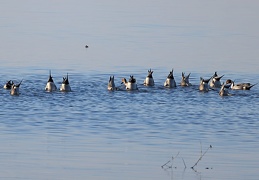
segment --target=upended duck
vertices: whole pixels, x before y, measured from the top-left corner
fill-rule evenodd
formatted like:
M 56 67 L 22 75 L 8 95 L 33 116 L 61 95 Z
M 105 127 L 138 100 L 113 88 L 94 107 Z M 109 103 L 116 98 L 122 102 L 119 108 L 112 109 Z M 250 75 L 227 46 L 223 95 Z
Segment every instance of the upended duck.
M 116 89 L 115 86 L 114 80 L 114 76 L 110 76 L 110 79 L 109 80 L 107 89 L 111 91 L 114 91 Z
M 212 80 L 210 82 L 210 87 L 213 88 L 221 88 L 222 86 L 220 80 L 224 75 L 220 76 L 217 75 L 217 73 L 216 71 L 212 77 Z
M 201 91 L 208 92 L 209 90 L 209 84 L 208 84 L 211 79 L 212 78 L 206 79 L 202 79 L 204 78 L 200 77 L 200 81 L 199 90 Z
M 50 70 L 49 78 L 47 83 L 45 87 L 45 91 L 50 92 L 58 90 L 57 89 L 56 85 L 55 84 L 51 75 L 51 71 Z
M 68 73 L 66 77 L 63 77 L 63 81 L 60 87 L 60 91 L 65 92 L 70 92 L 71 90 L 71 89 L 68 78 Z
M 138 89 L 137 85 L 136 80 L 133 76 L 134 75 L 131 75 L 129 81 L 128 81 L 124 78 L 122 78 L 122 84 L 124 84 L 126 88 L 126 90 L 138 90 Z
M 230 95 L 226 87 L 225 88 L 225 84 L 223 83 L 219 92 L 219 95 L 222 96 L 229 96 Z
M 189 78 L 191 73 L 189 73 L 186 77 L 185 75 L 182 71 L 182 78 L 180 84 L 182 86 L 191 86 L 191 83 L 189 83 Z
M 22 81 L 18 84 L 13 84 L 11 88 L 10 93 L 12 95 L 19 95 L 20 93 L 19 92 L 19 88 L 22 82 Z
M 171 72 L 170 70 L 169 76 L 168 74 L 166 81 L 165 80 L 164 85 L 165 87 L 174 88 L 176 87 L 176 83 L 173 75 L 173 68 Z
M 145 79 L 144 81 L 144 85 L 147 86 L 154 86 L 154 80 L 152 75 L 153 73 L 154 72 L 150 69 L 149 71 L 148 69 L 148 74 Z

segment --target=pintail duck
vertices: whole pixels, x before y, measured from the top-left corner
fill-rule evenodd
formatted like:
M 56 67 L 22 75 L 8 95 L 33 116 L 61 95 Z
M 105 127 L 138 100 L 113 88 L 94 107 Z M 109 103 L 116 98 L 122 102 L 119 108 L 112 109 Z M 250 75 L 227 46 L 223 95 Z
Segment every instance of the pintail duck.
M 124 84 L 126 88 L 126 90 L 137 90 L 138 89 L 137 86 L 136 79 L 132 76 L 130 76 L 130 78 L 128 82 L 127 81 L 124 77 L 122 80 L 122 84 Z
M 6 83 L 3 88 L 6 89 L 11 89 L 13 84 L 14 84 L 12 80 L 10 80 L 7 82 Z
M 254 84 L 248 83 L 243 83 L 235 84 L 234 81 L 233 81 L 229 79 L 227 81 L 226 79 L 226 83 L 225 87 L 227 87 L 233 90 L 249 90 L 254 86 L 258 84 L 259 83 Z
M 219 76 L 218 77 L 217 73 L 216 71 L 212 77 L 212 81 L 210 81 L 210 87 L 213 88 L 221 88 L 222 86 L 220 82 L 220 79 L 225 75 Z
M 226 88 L 224 83 L 223 83 L 219 92 L 219 95 L 222 96 L 228 96 L 231 94 L 229 94 L 227 89 Z
M 20 93 L 19 92 L 19 88 L 22 82 L 22 81 L 18 84 L 13 84 L 11 88 L 10 93 L 12 95 L 19 95 Z
M 114 80 L 114 76 L 110 76 L 110 78 L 108 84 L 108 90 L 113 91 L 116 89 L 115 86 Z
M 208 92 L 209 90 L 209 85 L 208 84 L 211 79 L 212 78 L 206 79 L 206 80 L 201 77 L 200 76 L 200 81 L 199 90 L 202 91 Z
M 191 73 L 189 73 L 186 77 L 182 71 L 182 77 L 180 85 L 183 86 L 191 86 L 191 83 L 189 83 L 189 78 Z
M 144 85 L 147 86 L 154 86 L 154 80 L 152 75 L 153 73 L 154 72 L 150 70 L 152 69 L 148 70 L 148 74 L 145 80 L 144 81 Z
M 68 77 L 68 73 L 66 77 L 63 77 L 63 81 L 60 87 L 60 91 L 65 92 L 70 92 L 71 90 L 71 86 L 70 88 Z
M 164 85 L 165 87 L 174 88 L 176 87 L 176 83 L 174 79 L 173 72 L 173 68 L 171 72 L 170 70 L 169 76 L 168 74 L 166 81 L 165 80 Z
M 52 91 L 56 91 L 57 89 L 56 85 L 55 84 L 51 75 L 51 71 L 50 70 L 49 78 L 45 88 L 45 91 L 52 92 Z

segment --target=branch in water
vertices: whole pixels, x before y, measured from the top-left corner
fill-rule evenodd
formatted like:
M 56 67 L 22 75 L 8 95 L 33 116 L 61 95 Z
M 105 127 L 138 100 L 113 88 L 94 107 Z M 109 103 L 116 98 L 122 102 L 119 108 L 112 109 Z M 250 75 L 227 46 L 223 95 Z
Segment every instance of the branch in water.
M 205 154 L 206 154 L 208 150 L 212 148 L 211 144 L 203 154 L 201 154 L 201 155 L 199 159 L 197 161 L 191 168 L 193 169 L 199 162 L 200 160 L 201 162 L 201 160 Z M 202 152 L 202 150 L 200 151 Z

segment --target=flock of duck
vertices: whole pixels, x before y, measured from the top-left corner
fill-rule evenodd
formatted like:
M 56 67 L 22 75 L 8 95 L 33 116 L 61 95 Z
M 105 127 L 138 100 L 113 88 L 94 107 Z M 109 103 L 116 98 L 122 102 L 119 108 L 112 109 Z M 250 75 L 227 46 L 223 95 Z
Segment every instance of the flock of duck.
M 10 80 L 4 85 L 4 89 L 8 89 L 10 90 L 10 94 L 13 95 L 17 95 L 21 94 L 19 92 L 19 88 L 22 82 L 22 80 L 20 83 L 16 84 L 11 80 Z M 54 82 L 50 71 L 49 78 L 45 87 L 45 91 L 50 92 L 57 91 L 57 87 Z M 63 77 L 63 80 L 59 90 L 63 92 L 70 92 L 71 90 L 71 89 L 68 78 L 68 73 L 66 77 Z
M 235 84 L 235 82 L 229 79 L 224 83 L 221 84 L 220 80 L 225 75 L 219 76 L 218 76 L 216 71 L 213 76 L 208 79 L 200 78 L 200 82 L 199 89 L 201 91 L 207 92 L 211 89 L 220 89 L 219 91 L 219 95 L 222 96 L 228 96 L 232 94 L 229 94 L 228 89 L 237 90 L 249 90 L 254 86 L 258 84 L 244 83 Z M 122 78 L 122 80 L 121 84 L 123 84 L 125 89 L 128 90 L 138 90 L 137 83 L 136 79 L 131 75 L 128 81 L 124 78 Z M 16 84 L 11 80 L 10 80 L 4 85 L 4 89 L 9 89 L 11 95 L 19 95 L 19 88 L 22 82 L 22 80 L 20 83 Z M 175 88 L 177 87 L 172 70 L 167 77 L 164 83 L 164 87 L 171 88 Z M 57 91 L 57 87 L 55 84 L 51 75 L 51 71 L 50 70 L 49 77 L 49 78 L 45 87 L 45 91 L 50 92 Z M 72 90 L 71 89 L 68 78 L 68 73 L 67 76 L 63 77 L 63 81 L 61 85 L 59 90 L 62 92 L 69 92 Z M 148 74 L 145 79 L 143 84 L 146 86 L 153 86 L 155 85 L 153 76 L 153 72 L 150 68 L 150 70 L 148 70 Z M 189 82 L 190 73 L 186 76 L 182 71 L 182 78 L 180 84 L 180 86 L 189 86 L 193 85 Z M 114 76 L 110 76 L 110 78 L 108 84 L 108 90 L 112 91 L 121 89 L 117 87 L 116 88 L 114 81 Z
M 254 86 L 257 84 L 245 83 L 234 84 L 236 83 L 230 79 L 226 80 L 226 82 L 221 84 L 220 80 L 225 75 L 219 76 L 218 77 L 217 72 L 215 72 L 212 77 L 208 79 L 200 78 L 199 90 L 202 91 L 207 92 L 211 89 L 219 89 L 219 95 L 222 96 L 227 96 L 231 95 L 228 91 L 228 89 L 237 90 L 249 90 Z M 122 80 L 122 84 L 124 84 L 126 90 L 138 90 L 136 79 L 131 75 L 128 81 L 124 78 Z M 173 70 L 171 70 L 164 83 L 164 87 L 171 88 L 176 88 L 176 84 L 173 73 Z M 145 79 L 143 84 L 146 86 L 153 86 L 155 85 L 153 76 L 153 72 L 150 68 L 150 70 L 148 70 L 148 74 Z M 182 78 L 180 84 L 180 86 L 189 86 L 193 85 L 189 82 L 189 78 L 191 73 L 185 76 L 185 75 L 182 71 Z M 108 90 L 112 91 L 117 90 L 120 88 L 116 87 L 115 88 L 114 77 L 115 76 L 110 76 L 110 78 L 108 84 Z

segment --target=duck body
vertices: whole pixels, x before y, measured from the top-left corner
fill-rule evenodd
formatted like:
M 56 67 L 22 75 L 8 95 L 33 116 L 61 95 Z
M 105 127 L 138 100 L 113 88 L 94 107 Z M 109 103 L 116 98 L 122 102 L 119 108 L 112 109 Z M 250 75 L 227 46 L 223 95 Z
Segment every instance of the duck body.
M 122 80 L 122 84 L 124 84 L 126 88 L 126 90 L 138 90 L 137 83 L 136 84 L 136 79 L 132 76 L 131 75 L 129 81 L 127 81 L 124 77 Z
M 67 77 L 63 77 L 63 81 L 60 87 L 60 91 L 65 92 L 70 92 L 71 90 L 71 89 L 68 78 L 68 74 L 67 73 Z
M 225 87 L 228 87 L 233 90 L 249 90 L 254 86 L 258 84 L 259 83 L 254 84 L 248 83 L 241 83 L 235 84 L 234 81 L 233 81 L 229 79 L 227 81 L 226 79 L 226 83 Z
M 70 92 L 71 90 L 71 88 L 69 84 L 66 84 L 62 83 L 60 87 L 60 91 L 65 92 Z
M 154 72 L 150 70 L 152 69 L 148 70 L 148 74 L 144 81 L 144 85 L 147 86 L 154 86 L 154 80 L 152 75 L 153 73 Z
M 173 68 L 171 72 L 170 70 L 169 76 L 168 74 L 166 81 L 164 83 L 164 87 L 173 88 L 177 87 L 176 86 L 176 84 L 173 74 Z
M 182 71 L 182 77 L 180 85 L 183 86 L 191 86 L 191 83 L 189 83 L 189 78 L 191 73 L 189 73 L 186 77 Z
M 209 90 L 209 84 L 208 84 L 211 78 L 210 79 L 206 79 L 206 80 L 201 77 L 200 76 L 200 81 L 199 90 L 201 91 L 208 92 Z
M 257 84 L 253 84 L 253 85 L 250 83 L 244 83 L 234 84 L 234 82 L 233 82 L 230 87 L 232 90 L 249 90 L 255 85 Z
M 45 90 L 49 92 L 56 91 L 57 89 L 57 88 L 54 82 L 47 82 L 45 89 Z
M 48 81 L 45 87 L 45 91 L 50 92 L 58 90 L 57 89 L 56 85 L 55 84 L 51 75 L 51 72 L 50 72 Z
M 217 73 L 216 71 L 212 77 L 212 80 L 210 82 L 210 87 L 213 88 L 221 88 L 222 86 L 220 80 L 224 75 L 220 76 L 217 75 Z
M 109 80 L 107 89 L 111 91 L 115 90 L 114 76 L 110 76 L 110 79 Z

